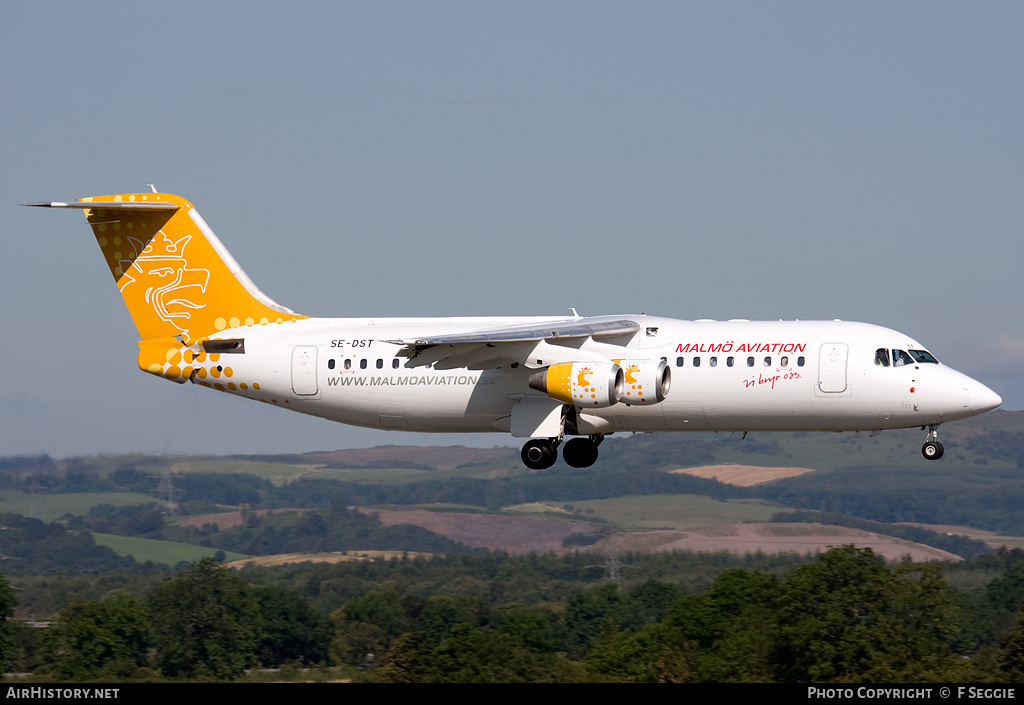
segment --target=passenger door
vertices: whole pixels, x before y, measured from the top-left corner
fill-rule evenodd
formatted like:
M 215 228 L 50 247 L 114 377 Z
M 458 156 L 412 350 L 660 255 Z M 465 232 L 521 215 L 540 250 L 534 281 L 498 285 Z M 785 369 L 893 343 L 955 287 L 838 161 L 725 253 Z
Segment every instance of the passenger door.
M 819 362 L 819 376 L 818 387 L 820 391 L 829 394 L 844 393 L 847 389 L 847 373 L 848 345 L 843 343 L 825 343 L 820 347 Z

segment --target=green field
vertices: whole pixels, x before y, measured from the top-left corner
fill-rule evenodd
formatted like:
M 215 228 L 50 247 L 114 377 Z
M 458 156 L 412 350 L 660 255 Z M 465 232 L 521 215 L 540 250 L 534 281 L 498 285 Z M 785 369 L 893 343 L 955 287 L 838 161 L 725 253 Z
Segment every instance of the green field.
M 39 493 L 34 495 L 15 490 L 0 491 L 0 512 L 10 512 L 40 519 L 45 522 L 51 522 L 67 514 L 84 515 L 93 507 L 102 504 L 109 504 L 117 506 L 127 506 L 151 503 L 157 500 L 153 497 L 145 494 L 122 492 L 90 493 Z
M 96 543 L 110 548 L 120 555 L 134 557 L 139 563 L 149 560 L 173 566 L 181 561 L 193 562 L 204 557 L 213 556 L 217 553 L 217 549 L 183 543 L 137 538 L 108 534 L 93 534 Z M 225 562 L 246 559 L 248 555 L 232 552 L 225 552 Z

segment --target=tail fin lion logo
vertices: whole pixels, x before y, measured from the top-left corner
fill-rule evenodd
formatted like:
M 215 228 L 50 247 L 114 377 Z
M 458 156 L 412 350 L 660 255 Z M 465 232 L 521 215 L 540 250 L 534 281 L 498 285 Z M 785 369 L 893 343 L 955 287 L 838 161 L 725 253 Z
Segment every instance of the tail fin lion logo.
M 187 235 L 173 242 L 162 230 L 146 245 L 131 236 L 127 238 L 137 255 L 131 260 L 120 260 L 120 267 L 123 273 L 119 288 L 123 296 L 127 287 L 137 284 L 144 288 L 144 301 L 150 304 L 158 317 L 175 328 L 184 339 L 190 339 L 187 323 L 192 317 L 192 311 L 203 308 L 207 305 L 196 300 L 206 293 L 211 271 L 205 268 L 190 267 L 184 253 L 192 235 Z

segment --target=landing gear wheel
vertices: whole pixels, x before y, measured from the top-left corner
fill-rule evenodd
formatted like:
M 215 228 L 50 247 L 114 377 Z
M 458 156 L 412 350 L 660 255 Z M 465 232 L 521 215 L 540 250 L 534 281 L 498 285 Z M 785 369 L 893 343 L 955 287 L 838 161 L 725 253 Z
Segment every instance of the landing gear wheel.
M 937 435 L 938 424 L 932 424 L 928 426 L 928 431 L 925 442 L 922 448 L 922 453 L 925 458 L 929 460 L 937 460 L 942 457 L 944 450 L 943 446 L 938 440 Z
M 539 470 L 550 468 L 557 459 L 557 453 L 555 444 L 551 440 L 545 439 L 534 439 L 524 444 L 521 453 L 521 458 L 524 464 L 530 469 Z
M 575 468 L 583 468 L 588 467 L 594 464 L 598 457 L 598 453 L 597 444 L 588 438 L 576 438 L 567 442 L 563 450 L 563 458 L 568 465 Z
M 937 441 L 927 441 L 922 448 L 922 453 L 925 458 L 929 460 L 937 460 L 941 458 L 944 452 L 943 445 Z

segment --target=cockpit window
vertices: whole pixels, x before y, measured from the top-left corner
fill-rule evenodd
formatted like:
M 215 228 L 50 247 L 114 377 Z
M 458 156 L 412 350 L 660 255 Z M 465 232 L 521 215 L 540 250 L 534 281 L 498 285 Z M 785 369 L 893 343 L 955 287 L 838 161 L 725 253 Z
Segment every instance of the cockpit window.
M 885 348 L 880 348 L 876 350 L 875 357 L 875 364 L 882 367 L 889 367 L 890 363 L 889 350 Z
M 904 350 L 892 349 L 893 362 L 893 366 L 897 367 L 905 365 L 912 365 L 915 361 Z
M 938 364 L 938 360 L 929 352 L 922 350 L 909 350 L 909 354 L 919 363 L 925 363 Z

